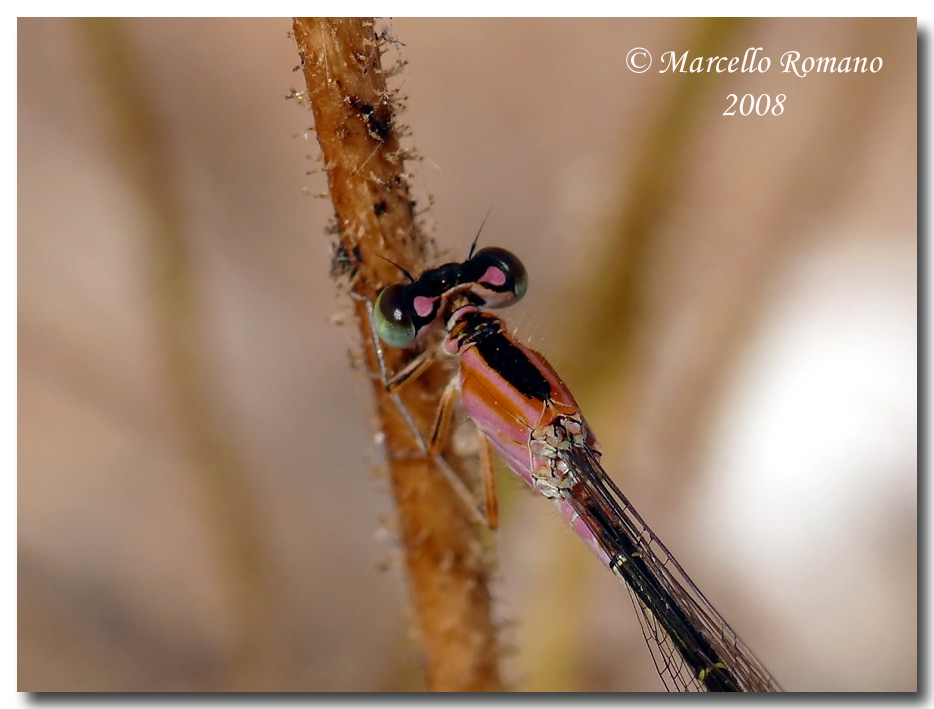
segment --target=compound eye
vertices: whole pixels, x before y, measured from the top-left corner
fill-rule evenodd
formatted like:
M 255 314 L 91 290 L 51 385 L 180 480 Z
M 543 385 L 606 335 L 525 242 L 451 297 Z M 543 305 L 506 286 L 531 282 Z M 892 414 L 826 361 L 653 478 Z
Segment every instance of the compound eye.
M 514 304 L 524 296 L 528 288 L 528 275 L 524 266 L 517 256 L 503 248 L 497 247 L 483 247 L 470 260 L 471 268 L 479 272 L 475 282 L 479 288 L 472 288 L 471 291 L 482 297 L 487 307 L 503 307 Z
M 406 297 L 405 285 L 397 284 L 386 287 L 378 296 L 374 306 L 375 328 L 380 339 L 388 345 L 400 349 L 408 347 L 414 342 L 417 332 Z

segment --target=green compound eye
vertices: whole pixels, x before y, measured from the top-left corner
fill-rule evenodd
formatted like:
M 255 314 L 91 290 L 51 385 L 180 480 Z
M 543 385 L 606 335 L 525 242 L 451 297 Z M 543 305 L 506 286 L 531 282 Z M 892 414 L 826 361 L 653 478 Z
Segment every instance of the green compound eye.
M 385 288 L 377 297 L 374 308 L 375 327 L 378 335 L 383 342 L 393 347 L 402 349 L 410 346 L 414 341 L 417 331 L 412 319 L 404 285 L 398 284 Z

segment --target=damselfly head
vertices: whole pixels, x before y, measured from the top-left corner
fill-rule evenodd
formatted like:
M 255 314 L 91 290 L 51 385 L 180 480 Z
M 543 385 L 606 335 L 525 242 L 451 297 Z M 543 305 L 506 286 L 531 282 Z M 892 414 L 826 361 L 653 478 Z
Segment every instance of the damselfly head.
M 411 346 L 419 332 L 435 320 L 443 308 L 456 308 L 465 302 L 478 307 L 501 308 L 514 304 L 524 296 L 528 288 L 528 274 L 523 264 L 514 254 L 500 247 L 483 247 L 462 263 L 450 263 L 425 271 L 416 279 L 406 273 L 412 282 L 391 285 L 379 293 L 374 306 L 375 329 L 381 340 L 392 347 L 403 348 Z

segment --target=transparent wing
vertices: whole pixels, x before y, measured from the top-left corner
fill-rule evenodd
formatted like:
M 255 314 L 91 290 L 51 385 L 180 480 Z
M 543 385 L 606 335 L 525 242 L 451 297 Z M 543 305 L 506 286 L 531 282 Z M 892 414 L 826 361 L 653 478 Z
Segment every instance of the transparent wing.
M 567 499 L 594 534 L 599 544 L 610 557 L 609 566 L 627 585 L 639 618 L 643 633 L 659 674 L 669 691 L 782 691 L 780 686 L 691 580 L 677 561 L 647 525 L 601 466 L 599 455 L 585 446 L 573 445 L 559 453 L 570 469 L 573 479 Z

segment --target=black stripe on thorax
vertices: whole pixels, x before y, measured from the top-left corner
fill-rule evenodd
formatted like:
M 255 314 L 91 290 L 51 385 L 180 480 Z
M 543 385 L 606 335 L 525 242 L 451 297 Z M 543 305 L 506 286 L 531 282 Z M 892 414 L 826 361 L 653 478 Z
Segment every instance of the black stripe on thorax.
M 462 343 L 469 342 L 488 366 L 525 397 L 544 402 L 550 400 L 552 393 L 551 385 L 528 356 L 503 333 L 501 320 L 490 314 L 478 311 L 467 315 L 463 322 L 465 329 L 459 338 Z

